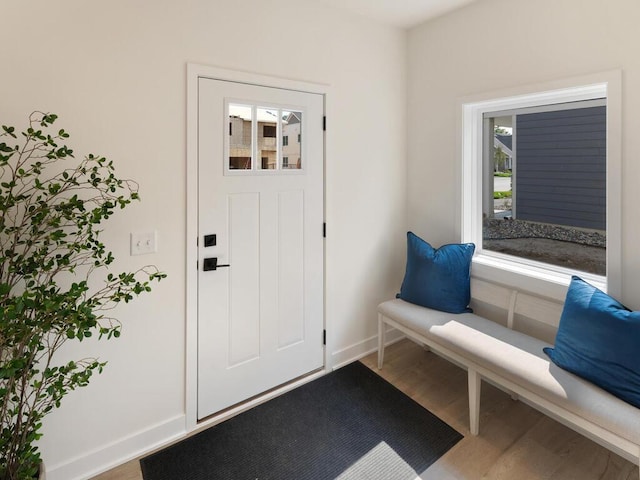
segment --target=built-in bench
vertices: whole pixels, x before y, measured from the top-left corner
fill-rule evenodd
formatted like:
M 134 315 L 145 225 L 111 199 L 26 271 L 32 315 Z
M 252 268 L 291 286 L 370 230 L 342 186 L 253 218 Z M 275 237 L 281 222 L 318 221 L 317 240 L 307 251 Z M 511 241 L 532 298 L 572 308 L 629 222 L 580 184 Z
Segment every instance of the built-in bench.
M 504 286 L 472 278 L 471 286 L 472 306 L 475 312 L 490 312 L 492 321 L 475 313 L 451 314 L 419 306 L 397 299 L 379 304 L 379 334 L 378 367 L 382 369 L 387 326 L 396 328 L 407 336 L 427 346 L 434 352 L 468 370 L 468 381 L 470 430 L 473 435 L 479 434 L 479 419 L 481 380 L 485 379 L 509 392 L 535 408 L 636 464 L 640 465 L 640 410 L 587 381 L 556 366 L 543 351 L 544 347 L 551 346 L 557 330 L 563 306 L 561 302 L 539 297 Z

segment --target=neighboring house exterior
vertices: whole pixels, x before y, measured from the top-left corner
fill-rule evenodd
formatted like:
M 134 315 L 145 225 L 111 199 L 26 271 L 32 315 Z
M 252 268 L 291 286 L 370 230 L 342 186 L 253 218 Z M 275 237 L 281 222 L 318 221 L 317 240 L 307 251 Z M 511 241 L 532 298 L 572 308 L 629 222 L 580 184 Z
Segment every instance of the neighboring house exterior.
M 606 105 L 584 106 L 574 104 L 560 109 L 554 108 L 531 112 L 514 112 L 509 123 L 515 127 L 512 135 L 494 134 L 494 149 L 490 154 L 493 161 L 484 163 L 488 178 L 493 181 L 491 172 L 510 169 L 513 173 L 511 180 L 512 192 L 511 216 L 520 220 L 596 230 L 606 231 Z M 483 206 L 485 214 L 491 215 L 494 204 L 493 197 L 494 188 L 490 188 Z
M 517 219 L 606 231 L 606 105 L 517 115 L 516 144 L 516 172 L 514 188 Z
M 229 115 L 229 169 L 251 169 L 251 121 L 240 117 Z
M 498 134 L 494 134 L 494 152 L 502 152 L 502 158 L 498 155 L 494 154 L 495 163 L 494 166 L 494 171 L 508 171 L 512 170 L 513 166 L 512 137 L 512 135 Z
M 252 169 L 251 161 L 252 155 L 252 115 L 250 107 L 229 105 L 229 168 L 235 170 L 239 169 L 243 170 Z M 276 170 L 278 160 L 278 110 L 273 110 L 258 108 L 256 112 L 257 120 L 257 156 L 259 163 L 256 168 L 266 170 Z M 281 123 L 282 169 L 296 169 L 301 167 L 301 112 L 283 112 L 284 116 Z
M 229 105 L 229 169 L 251 169 L 252 147 L 252 115 L 250 107 Z M 261 169 L 275 169 L 277 160 L 277 146 L 276 142 L 277 130 L 277 112 L 261 108 L 257 111 L 257 150 Z
M 282 168 L 285 169 L 301 169 L 301 128 L 302 112 L 291 112 L 283 119 L 283 127 Z

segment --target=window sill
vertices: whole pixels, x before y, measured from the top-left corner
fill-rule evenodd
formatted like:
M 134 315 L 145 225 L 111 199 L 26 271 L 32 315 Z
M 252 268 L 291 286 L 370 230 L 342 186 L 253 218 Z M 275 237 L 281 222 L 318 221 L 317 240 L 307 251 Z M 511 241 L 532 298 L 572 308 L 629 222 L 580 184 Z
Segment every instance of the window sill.
M 515 287 L 535 294 L 563 301 L 572 275 L 577 275 L 604 292 L 607 292 L 607 281 L 606 277 L 566 268 L 552 266 L 539 262 L 520 259 L 507 255 L 492 252 L 480 251 L 473 257 L 471 273 L 473 277 Z

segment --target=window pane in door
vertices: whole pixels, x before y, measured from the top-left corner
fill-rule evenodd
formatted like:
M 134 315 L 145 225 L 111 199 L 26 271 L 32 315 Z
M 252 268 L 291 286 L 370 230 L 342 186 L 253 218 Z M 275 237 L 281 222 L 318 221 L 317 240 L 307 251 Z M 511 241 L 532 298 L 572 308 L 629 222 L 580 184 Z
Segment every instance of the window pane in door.
M 228 166 L 230 170 L 251 170 L 252 166 L 252 107 L 247 105 L 229 104 L 228 108 L 229 128 L 229 151 Z
M 294 139 L 298 139 L 298 141 L 287 141 L 285 146 L 283 143 L 282 154 L 282 169 L 301 169 L 302 163 L 302 139 L 301 134 L 302 116 L 302 112 L 296 111 L 283 111 L 282 124 L 283 138 Z
M 259 107 L 257 110 L 258 134 L 258 155 L 261 159 L 260 168 L 266 170 L 273 170 L 277 168 L 278 144 L 277 138 L 278 132 L 278 109 L 272 109 Z

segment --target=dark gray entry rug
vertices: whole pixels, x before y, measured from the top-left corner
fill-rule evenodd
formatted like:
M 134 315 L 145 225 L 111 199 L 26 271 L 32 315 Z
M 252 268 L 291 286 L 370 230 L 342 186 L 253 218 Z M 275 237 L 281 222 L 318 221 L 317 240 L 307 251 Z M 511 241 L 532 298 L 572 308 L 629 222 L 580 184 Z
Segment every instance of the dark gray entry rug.
M 413 480 L 463 437 L 459 433 L 361 363 L 356 362 L 291 391 L 141 460 L 144 480 L 374 480 Z

